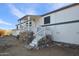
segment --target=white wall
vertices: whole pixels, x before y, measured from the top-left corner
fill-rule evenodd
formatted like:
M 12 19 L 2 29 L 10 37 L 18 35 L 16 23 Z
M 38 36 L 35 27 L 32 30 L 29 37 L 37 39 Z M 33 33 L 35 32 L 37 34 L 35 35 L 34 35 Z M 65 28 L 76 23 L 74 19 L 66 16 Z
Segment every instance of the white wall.
M 30 28 L 34 31 L 32 32 L 36 32 L 36 22 L 32 20 L 32 28 Z
M 45 18 L 43 17 L 51 16 L 51 24 L 54 23 L 64 22 L 67 21 L 78 20 L 79 18 L 79 5 L 73 7 L 66 9 L 65 9 L 61 11 L 50 14 L 42 17 L 43 20 Z
M 37 27 L 38 27 L 43 24 L 43 22 L 41 18 L 37 19 L 36 18 L 34 22 L 32 19 L 32 30 L 35 32 L 37 32 Z
M 21 28 L 19 25 L 19 29 L 21 29 L 21 31 L 27 31 L 28 29 L 28 25 L 26 24 L 27 18 L 25 20 L 23 19 L 21 20 Z M 20 25 L 20 22 L 18 22 L 19 23 Z M 25 22 L 25 23 L 24 24 L 24 22 Z
M 79 23 L 69 23 L 71 24 L 66 24 L 51 26 L 49 26 L 51 32 L 54 39 L 53 38 L 54 41 L 63 42 L 75 44 L 79 44 Z M 79 20 L 79 5 L 73 7 L 66 9 L 65 9 L 61 11 L 47 15 L 43 17 L 42 16 L 43 22 L 42 24 L 44 24 L 44 17 L 48 16 L 52 17 L 51 18 L 50 22 L 51 20 L 51 24 L 63 22 L 75 20 Z
M 54 39 L 53 38 L 54 41 L 63 42 L 74 44 L 79 44 L 79 23 L 71 23 L 73 24 L 69 24 L 59 25 L 53 26 L 49 26 L 53 37 Z

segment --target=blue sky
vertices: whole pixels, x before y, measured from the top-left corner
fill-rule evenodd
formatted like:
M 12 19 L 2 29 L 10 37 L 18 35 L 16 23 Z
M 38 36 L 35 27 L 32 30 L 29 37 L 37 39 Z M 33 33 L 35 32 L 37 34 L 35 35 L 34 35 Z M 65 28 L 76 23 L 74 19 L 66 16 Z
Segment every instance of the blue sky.
M 54 10 L 65 6 L 70 4 L 68 3 L 12 3 L 14 4 L 8 3 L 10 4 L 6 3 L 0 3 L 0 29 L 14 29 L 17 27 L 15 25 L 17 24 L 17 20 L 22 17 L 26 15 L 42 15 L 43 14 Z

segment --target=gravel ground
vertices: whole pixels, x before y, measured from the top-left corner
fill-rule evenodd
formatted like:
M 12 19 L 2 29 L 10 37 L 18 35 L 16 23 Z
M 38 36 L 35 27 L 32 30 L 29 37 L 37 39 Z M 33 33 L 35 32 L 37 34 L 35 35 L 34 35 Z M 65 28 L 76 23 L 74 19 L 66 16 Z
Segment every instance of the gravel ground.
M 15 46 L 12 46 L 12 47 L 2 50 L 1 49 L 0 55 L 3 56 L 1 55 L 6 56 L 78 56 L 79 54 L 79 49 L 75 48 L 76 49 L 68 48 L 64 48 L 56 46 L 55 46 L 51 48 L 45 48 L 38 50 L 26 50 L 28 49 L 24 48 L 24 45 L 18 41 L 15 37 L 3 37 L 5 38 L 0 38 L 0 40 L 3 39 L 9 39 L 7 40 Z

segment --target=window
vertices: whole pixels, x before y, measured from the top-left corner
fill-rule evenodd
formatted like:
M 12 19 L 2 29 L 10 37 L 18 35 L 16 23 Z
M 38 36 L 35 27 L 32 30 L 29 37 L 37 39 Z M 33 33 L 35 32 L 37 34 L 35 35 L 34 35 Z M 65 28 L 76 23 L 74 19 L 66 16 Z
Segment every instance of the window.
M 32 22 L 30 20 L 29 25 L 32 26 Z
M 32 22 L 30 20 L 29 25 L 30 26 L 32 26 Z M 26 22 L 26 26 L 28 26 L 28 22 Z
M 46 17 L 44 19 L 44 24 L 49 24 L 50 22 L 50 16 Z
M 26 26 L 28 26 L 28 22 L 26 22 Z

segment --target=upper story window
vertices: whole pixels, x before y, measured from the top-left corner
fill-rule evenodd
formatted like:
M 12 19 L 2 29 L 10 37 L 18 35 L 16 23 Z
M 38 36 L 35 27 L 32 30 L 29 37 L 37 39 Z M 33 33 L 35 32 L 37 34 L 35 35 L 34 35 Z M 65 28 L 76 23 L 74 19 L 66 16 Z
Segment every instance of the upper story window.
M 29 26 L 27 25 L 32 26 L 32 22 L 30 20 L 28 25 L 28 22 L 26 22 L 26 26 Z
M 44 24 L 50 24 L 50 16 L 48 16 L 44 18 Z

